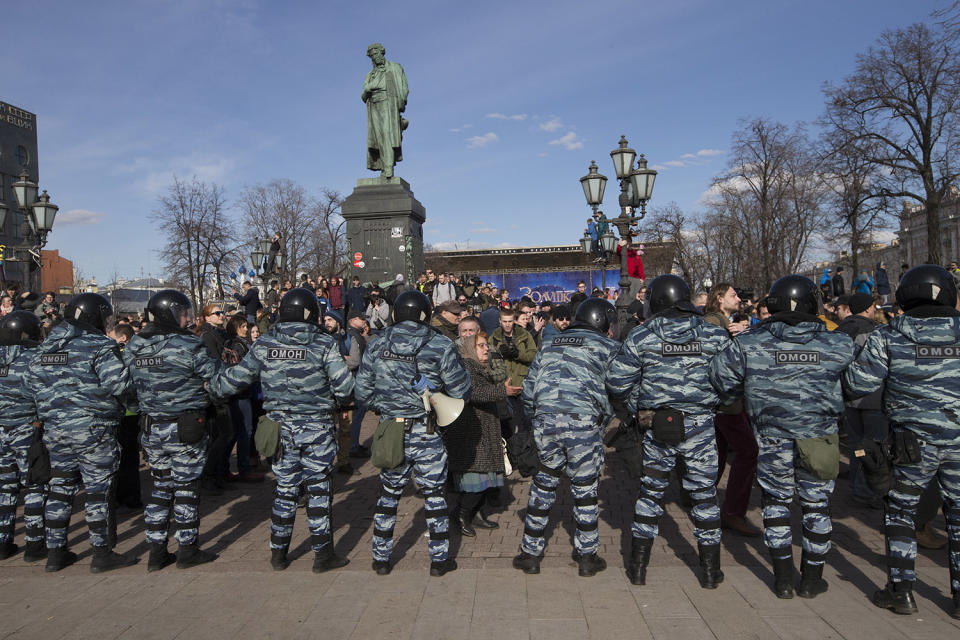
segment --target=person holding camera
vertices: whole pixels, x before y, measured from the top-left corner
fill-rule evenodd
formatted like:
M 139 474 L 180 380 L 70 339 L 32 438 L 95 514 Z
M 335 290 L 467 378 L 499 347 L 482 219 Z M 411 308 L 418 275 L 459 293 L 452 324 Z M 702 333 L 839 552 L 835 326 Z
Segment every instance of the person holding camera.
M 377 334 L 383 330 L 391 324 L 391 306 L 383 299 L 382 292 L 379 288 L 375 288 L 369 292 L 369 302 L 365 314 L 369 321 L 374 334 Z

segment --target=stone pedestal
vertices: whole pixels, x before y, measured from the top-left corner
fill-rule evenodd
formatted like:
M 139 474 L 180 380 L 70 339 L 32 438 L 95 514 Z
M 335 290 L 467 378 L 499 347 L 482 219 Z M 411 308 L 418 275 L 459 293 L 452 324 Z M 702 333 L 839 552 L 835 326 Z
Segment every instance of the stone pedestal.
M 425 208 L 414 196 L 409 184 L 400 177 L 359 179 L 356 187 L 342 204 L 342 214 L 347 226 L 346 230 L 351 276 L 358 276 L 361 282 L 379 284 L 384 287 L 394 282 L 396 274 L 403 274 L 406 283 L 414 282 L 418 273 L 424 270 L 422 225 L 425 221 Z

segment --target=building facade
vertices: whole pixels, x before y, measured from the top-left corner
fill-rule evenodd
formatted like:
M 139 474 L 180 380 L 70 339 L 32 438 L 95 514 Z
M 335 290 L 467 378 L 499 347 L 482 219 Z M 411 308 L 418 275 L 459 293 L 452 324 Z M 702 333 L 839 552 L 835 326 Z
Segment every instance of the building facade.
M 905 205 L 901 213 L 899 239 L 903 261 L 911 266 L 926 263 L 928 254 L 926 212 L 922 205 Z M 941 254 L 945 267 L 952 261 L 960 261 L 960 195 L 954 194 L 941 204 L 940 215 L 940 244 Z

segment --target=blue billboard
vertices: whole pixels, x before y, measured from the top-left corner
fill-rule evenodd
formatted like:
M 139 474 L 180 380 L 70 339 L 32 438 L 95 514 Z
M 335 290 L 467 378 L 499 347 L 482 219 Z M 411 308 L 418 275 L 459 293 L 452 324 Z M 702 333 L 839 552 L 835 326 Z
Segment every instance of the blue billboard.
M 519 300 L 522 296 L 529 296 L 537 305 L 547 300 L 554 305 L 568 303 L 572 294 L 577 291 L 577 283 L 581 280 L 586 282 L 588 296 L 594 287 L 601 288 L 603 279 L 601 271 L 585 270 L 576 270 L 572 271 L 541 272 L 498 274 L 484 274 L 480 276 L 485 282 L 489 282 L 501 289 L 508 289 L 511 301 Z M 606 286 L 612 290 L 618 288 L 620 269 L 611 269 L 606 271 Z

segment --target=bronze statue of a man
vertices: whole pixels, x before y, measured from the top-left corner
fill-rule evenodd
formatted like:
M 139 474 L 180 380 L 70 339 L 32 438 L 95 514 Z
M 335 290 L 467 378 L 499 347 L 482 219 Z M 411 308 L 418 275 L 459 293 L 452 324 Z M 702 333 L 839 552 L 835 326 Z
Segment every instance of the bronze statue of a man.
M 385 49 L 381 43 L 373 43 L 366 49 L 374 67 L 366 76 L 363 87 L 362 98 L 367 107 L 367 168 L 374 171 L 380 170 L 383 177 L 394 177 L 394 165 L 402 160 L 402 131 L 408 126 L 408 121 L 400 115 L 405 111 L 408 93 L 408 85 L 402 65 L 385 60 Z

